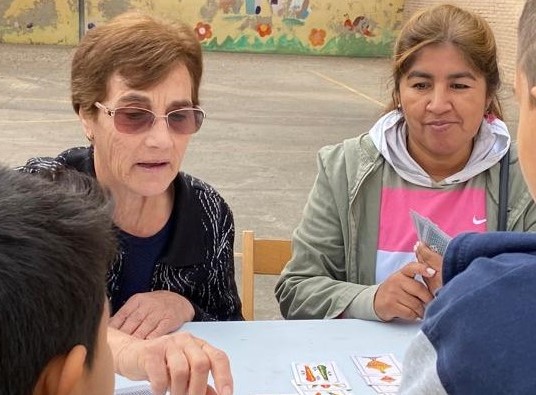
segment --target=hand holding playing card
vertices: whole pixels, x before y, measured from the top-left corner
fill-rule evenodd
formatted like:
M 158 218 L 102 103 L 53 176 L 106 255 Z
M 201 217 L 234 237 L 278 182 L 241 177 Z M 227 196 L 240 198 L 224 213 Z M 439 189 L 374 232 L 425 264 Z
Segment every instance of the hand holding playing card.
M 429 278 L 435 274 L 430 273 L 429 267 L 421 263 L 415 262 L 407 264 L 398 271 L 389 276 L 377 289 L 374 301 L 374 309 L 379 318 L 385 321 L 389 321 L 395 318 L 400 318 L 408 320 L 413 320 L 423 317 L 425 305 L 434 298 L 429 289 L 421 282 L 415 279 L 415 275 L 420 275 L 424 278 Z
M 414 249 L 417 261 L 430 267 L 436 271 L 436 274 L 430 277 L 423 277 L 424 282 L 425 282 L 432 294 L 435 294 L 442 285 L 442 269 L 443 259 L 441 255 L 434 251 L 425 244 L 421 242 L 416 242 Z
M 411 210 L 410 214 L 413 220 L 418 239 L 425 244 L 432 250 L 442 256 L 446 249 L 448 244 L 452 238 L 428 218 L 422 216 L 415 211 Z

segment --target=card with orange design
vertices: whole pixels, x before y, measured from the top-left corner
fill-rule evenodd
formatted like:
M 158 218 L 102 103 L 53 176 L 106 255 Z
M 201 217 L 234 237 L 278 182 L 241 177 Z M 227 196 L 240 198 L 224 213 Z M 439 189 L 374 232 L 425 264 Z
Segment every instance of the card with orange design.
M 398 375 L 391 375 L 388 374 L 380 376 L 363 376 L 364 381 L 371 386 L 400 386 L 402 376 Z
M 292 366 L 293 374 L 296 385 L 301 386 L 309 386 L 325 384 L 337 384 L 339 388 L 348 390 L 350 387 L 347 381 L 337 366 L 335 362 L 330 361 L 328 362 L 319 362 L 293 363 Z
M 401 376 L 402 372 L 401 365 L 396 359 L 393 354 L 387 354 L 383 355 L 379 355 L 361 356 L 353 355 L 352 358 L 359 372 L 363 376 L 374 376 L 379 377 L 388 375 L 389 376 Z

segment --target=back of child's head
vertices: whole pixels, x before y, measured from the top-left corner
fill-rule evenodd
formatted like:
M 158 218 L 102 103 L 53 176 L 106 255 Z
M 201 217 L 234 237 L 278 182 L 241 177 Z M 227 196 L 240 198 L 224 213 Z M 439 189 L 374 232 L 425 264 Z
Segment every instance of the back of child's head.
M 107 196 L 93 180 L 78 173 L 61 171 L 48 179 L 34 175 L 20 173 L 4 167 L 0 168 L 0 394 L 21 395 L 31 394 L 44 367 L 56 357 L 67 354 L 75 345 L 83 345 L 87 351 L 85 366 L 91 370 L 94 357 L 98 331 L 106 301 L 104 284 L 107 268 L 116 251 L 115 238 L 111 220 L 111 203 Z
M 527 89 L 536 85 L 536 0 L 526 0 L 518 25 L 518 47 L 517 49 L 518 57 L 517 61 L 518 65 L 523 71 L 526 76 L 528 84 Z M 532 104 L 536 106 L 536 100 L 532 99 Z

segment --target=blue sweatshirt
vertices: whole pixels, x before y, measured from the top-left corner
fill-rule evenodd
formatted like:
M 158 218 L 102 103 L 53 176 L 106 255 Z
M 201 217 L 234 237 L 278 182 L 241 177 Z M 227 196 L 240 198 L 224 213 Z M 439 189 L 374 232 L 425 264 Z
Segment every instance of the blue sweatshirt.
M 443 269 L 443 286 L 427 309 L 420 332 L 409 347 L 404 360 L 404 371 L 400 394 L 536 394 L 536 233 L 494 232 L 484 234 L 467 233 L 454 238 L 450 243 L 444 256 Z

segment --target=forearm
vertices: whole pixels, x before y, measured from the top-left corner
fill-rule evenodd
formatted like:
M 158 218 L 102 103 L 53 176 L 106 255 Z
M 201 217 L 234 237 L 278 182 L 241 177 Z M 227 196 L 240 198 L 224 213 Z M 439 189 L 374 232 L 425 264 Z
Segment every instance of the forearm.
M 377 315 L 374 308 L 374 301 L 375 295 L 379 285 L 373 285 L 365 288 L 358 294 L 346 308 L 343 313 L 341 318 L 353 318 L 369 320 L 373 320 L 382 321 Z
M 118 374 L 125 375 L 126 372 L 123 372 L 121 368 L 122 363 L 122 353 L 133 341 L 137 340 L 130 335 L 129 335 L 117 329 L 108 326 L 108 343 L 112 352 L 114 364 L 114 371 Z
M 355 298 L 364 290 L 368 288 L 368 286 L 361 285 L 322 276 L 315 276 L 307 278 L 287 275 L 280 280 L 276 289 L 276 295 L 279 301 L 282 315 L 288 319 L 315 319 L 336 318 L 342 315 Z

